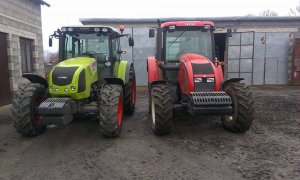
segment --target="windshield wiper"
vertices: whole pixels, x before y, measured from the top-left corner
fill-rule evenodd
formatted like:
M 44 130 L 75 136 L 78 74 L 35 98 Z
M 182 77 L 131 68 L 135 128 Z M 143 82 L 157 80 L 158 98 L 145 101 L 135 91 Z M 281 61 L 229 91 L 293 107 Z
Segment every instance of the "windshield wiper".
M 177 39 L 178 39 L 182 36 L 185 31 L 184 31 L 173 41 L 172 42 L 168 47 L 169 48 L 173 43 L 177 41 Z

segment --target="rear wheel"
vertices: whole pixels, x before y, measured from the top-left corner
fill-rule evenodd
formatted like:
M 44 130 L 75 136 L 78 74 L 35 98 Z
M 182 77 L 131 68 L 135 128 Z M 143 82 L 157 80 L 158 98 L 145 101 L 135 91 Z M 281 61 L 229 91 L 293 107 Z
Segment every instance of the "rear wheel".
M 23 136 L 27 136 L 29 137 L 38 135 L 46 131 L 46 125 L 42 125 L 41 122 L 41 118 L 38 112 L 38 107 L 43 100 L 45 99 L 46 89 L 43 85 L 34 83 L 23 83 L 25 84 L 21 84 L 17 92 L 16 93 L 12 102 L 12 116 L 14 123 L 14 127 L 16 128 L 17 132 L 21 134 Z
M 168 86 L 167 86 L 163 84 L 158 84 L 160 85 L 154 85 L 151 89 L 151 102 L 150 100 L 151 105 L 151 109 L 152 127 L 154 134 L 159 135 L 163 135 L 168 134 L 171 132 L 172 124 L 172 98 L 171 93 Z
M 123 100 L 123 90 L 122 86 L 113 84 L 108 84 L 104 85 L 100 92 L 100 130 L 103 136 L 108 137 L 114 138 L 115 137 L 119 137 L 121 131 L 123 116 L 124 103 Z
M 129 81 L 125 86 L 125 114 L 131 114 L 133 113 L 135 109 L 136 97 L 136 80 L 134 68 L 135 67 L 131 66 L 129 76 Z
M 233 102 L 233 114 L 229 115 L 222 116 L 221 121 L 222 119 L 222 124 L 224 128 L 232 132 L 238 133 L 242 133 L 247 131 L 248 130 L 249 130 L 253 120 L 253 102 L 252 93 L 250 92 L 248 87 L 243 84 L 239 83 L 229 83 L 225 86 L 224 90 L 231 98 Z

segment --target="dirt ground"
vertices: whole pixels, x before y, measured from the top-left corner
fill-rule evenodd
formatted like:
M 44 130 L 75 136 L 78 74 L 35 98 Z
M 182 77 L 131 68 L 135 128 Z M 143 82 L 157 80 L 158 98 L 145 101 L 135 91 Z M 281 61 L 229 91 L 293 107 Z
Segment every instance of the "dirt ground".
M 139 91 L 137 95 L 137 105 L 134 115 L 126 117 L 123 123 L 123 128 L 120 139 L 106 139 L 101 136 L 98 129 L 98 122 L 90 116 L 79 119 L 64 127 L 49 128 L 46 133 L 34 138 L 25 138 L 16 133 L 12 125 L 10 116 L 0 115 L 0 179 L 231 179 L 300 179 L 300 87 L 269 86 L 267 87 L 252 87 L 255 99 L 255 118 L 251 130 L 244 134 L 233 134 L 223 129 L 218 117 L 200 117 L 196 119 L 183 115 L 175 120 L 172 135 L 161 137 L 154 136 L 151 130 L 151 122 L 148 113 L 147 91 Z

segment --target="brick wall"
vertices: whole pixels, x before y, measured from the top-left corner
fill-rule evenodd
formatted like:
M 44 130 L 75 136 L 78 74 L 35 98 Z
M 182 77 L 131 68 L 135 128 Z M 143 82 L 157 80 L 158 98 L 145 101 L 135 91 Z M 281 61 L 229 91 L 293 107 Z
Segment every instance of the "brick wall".
M 44 76 L 43 46 L 42 39 L 41 7 L 36 1 L 30 0 L 0 0 L 0 32 L 7 33 L 8 49 L 8 61 L 10 73 L 10 82 L 11 90 L 14 91 L 18 89 L 18 84 L 25 80 L 21 77 L 22 73 L 21 66 L 20 45 L 20 41 L 19 38 L 21 37 L 33 40 L 33 63 L 34 73 Z

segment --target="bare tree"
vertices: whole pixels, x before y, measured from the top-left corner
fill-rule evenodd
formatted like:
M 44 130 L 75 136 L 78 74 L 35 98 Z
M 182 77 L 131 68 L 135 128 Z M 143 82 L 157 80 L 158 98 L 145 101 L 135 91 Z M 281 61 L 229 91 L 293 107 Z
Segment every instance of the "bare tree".
M 299 0 L 298 5 L 296 5 L 295 9 L 292 9 L 291 7 L 289 14 L 291 16 L 300 16 L 300 2 Z
M 267 10 L 263 11 L 261 14 L 260 12 L 260 16 L 271 17 L 278 16 L 278 13 L 274 11 L 270 10 Z

